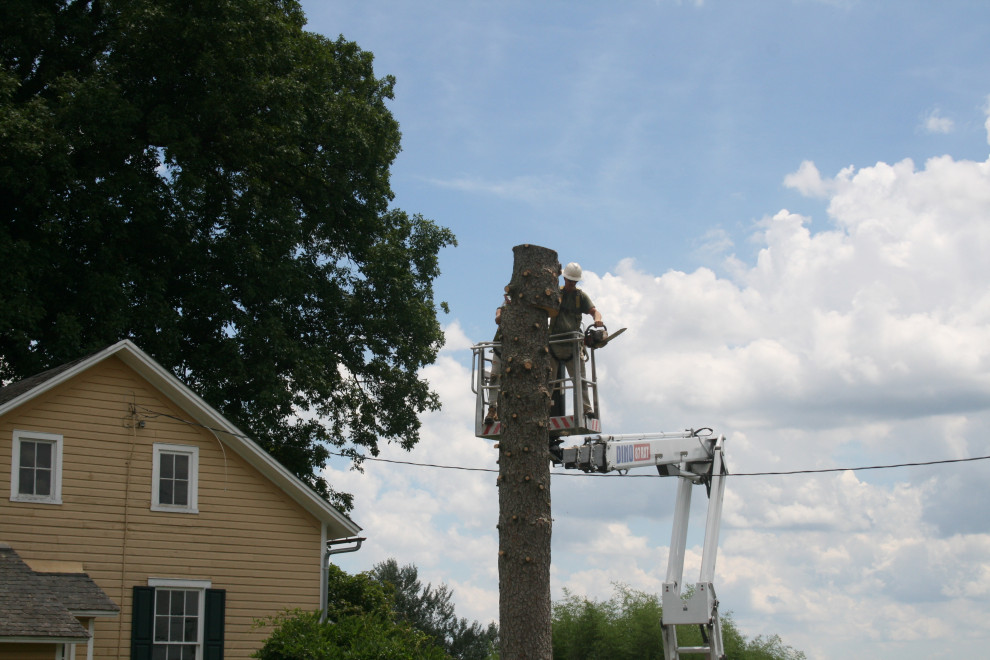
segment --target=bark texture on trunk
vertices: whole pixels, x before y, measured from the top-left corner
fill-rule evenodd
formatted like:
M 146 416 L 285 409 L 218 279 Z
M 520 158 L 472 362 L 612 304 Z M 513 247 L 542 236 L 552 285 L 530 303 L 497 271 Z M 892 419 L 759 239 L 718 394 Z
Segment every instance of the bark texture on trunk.
M 549 346 L 548 316 L 555 316 L 559 307 L 558 278 L 560 266 L 556 252 L 539 246 L 521 245 L 515 247 L 512 279 L 505 289 L 510 298 L 501 315 L 503 375 L 498 412 L 504 425 L 499 442 L 499 574 L 501 659 L 552 659 L 550 572 L 551 513 L 548 421 L 550 396 L 549 384 L 551 365 Z

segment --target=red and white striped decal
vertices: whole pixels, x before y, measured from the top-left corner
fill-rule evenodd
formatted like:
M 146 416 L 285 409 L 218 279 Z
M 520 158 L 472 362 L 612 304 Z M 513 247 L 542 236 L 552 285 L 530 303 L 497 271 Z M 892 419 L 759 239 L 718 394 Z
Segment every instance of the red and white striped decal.
M 549 424 L 552 430 L 574 430 L 578 428 L 575 424 L 573 416 L 561 416 L 559 417 L 549 417 Z M 495 436 L 501 434 L 503 427 L 502 422 L 498 421 L 489 424 L 483 424 L 482 436 Z M 586 419 L 585 422 L 587 430 L 593 433 L 601 433 L 601 423 L 599 419 Z
M 578 428 L 575 423 L 574 416 L 550 417 L 550 427 L 557 430 L 569 430 Z M 585 428 L 592 432 L 601 433 L 601 423 L 599 419 L 593 419 L 585 418 Z

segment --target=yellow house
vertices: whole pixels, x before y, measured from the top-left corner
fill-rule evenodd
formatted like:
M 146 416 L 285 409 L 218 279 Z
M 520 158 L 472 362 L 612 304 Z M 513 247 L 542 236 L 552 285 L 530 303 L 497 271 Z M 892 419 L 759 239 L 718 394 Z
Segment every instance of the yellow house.
M 0 657 L 57 659 L 108 658 L 207 660 L 249 658 L 270 631 L 253 625 L 256 620 L 288 608 L 320 609 L 326 601 L 325 571 L 332 542 L 354 536 L 361 530 L 134 344 L 125 340 L 94 354 L 0 389 L 0 544 L 0 559 L 0 591 L 23 559 L 28 572 L 50 581 L 86 578 L 108 597 L 110 605 L 93 612 L 68 602 L 61 603 L 80 623 L 76 630 L 63 621 L 62 637 L 4 633 L 4 599 L 0 598 Z M 54 598 L 69 601 L 65 588 L 53 587 Z

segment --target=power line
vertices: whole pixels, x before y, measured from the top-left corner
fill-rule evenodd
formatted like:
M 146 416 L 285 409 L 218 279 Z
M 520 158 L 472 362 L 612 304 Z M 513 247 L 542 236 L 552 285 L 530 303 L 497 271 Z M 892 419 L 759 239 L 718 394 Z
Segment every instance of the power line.
M 977 457 L 958 459 L 948 459 L 920 462 L 841 468 L 831 468 L 800 470 L 767 472 L 730 473 L 724 476 L 772 476 L 872 470 L 923 466 L 989 460 L 990 456 Z M 364 460 L 422 467 L 467 471 L 476 471 L 497 473 L 498 469 L 490 468 L 475 468 L 415 462 L 364 456 L 357 455 L 358 460 Z M 660 474 L 610 474 L 575 472 L 552 472 L 552 476 L 591 477 L 604 478 L 660 478 Z M 332 455 L 347 458 L 354 458 L 348 454 L 328 452 Z
M 928 466 L 988 460 L 990 456 L 981 456 L 958 459 L 946 459 L 918 462 L 852 467 L 757 472 L 729 473 L 725 476 L 735 477 L 752 476 L 784 476 L 800 474 L 816 474 L 851 471 L 859 471 Z M 405 461 L 366 456 L 355 453 L 328 452 L 329 455 L 361 461 L 370 461 L 440 469 L 496 473 L 500 470 L 493 468 L 477 468 Z M 660 474 L 613 474 L 574 472 L 551 472 L 552 476 L 586 477 L 599 478 L 660 478 Z M 211 427 L 163 412 L 153 410 L 144 406 L 136 406 L 153 416 L 166 417 L 193 426 L 197 426 L 209 430 L 252 440 L 249 436 Z
M 348 454 L 333 452 L 327 452 L 331 455 L 346 458 L 355 458 L 361 461 L 368 460 L 368 461 L 408 465 L 418 467 L 427 467 L 443 469 L 467 471 L 488 472 L 496 473 L 500 470 L 492 468 L 477 468 L 413 462 L 358 455 L 352 456 Z
M 834 468 L 807 470 L 796 470 L 790 471 L 768 472 L 734 473 L 727 476 L 766 476 L 822 473 L 848 471 L 857 471 L 925 466 L 956 463 L 977 461 L 990 459 L 990 456 L 975 457 L 956 459 L 945 459 L 929 461 L 904 463 L 884 465 L 866 466 L 847 468 Z

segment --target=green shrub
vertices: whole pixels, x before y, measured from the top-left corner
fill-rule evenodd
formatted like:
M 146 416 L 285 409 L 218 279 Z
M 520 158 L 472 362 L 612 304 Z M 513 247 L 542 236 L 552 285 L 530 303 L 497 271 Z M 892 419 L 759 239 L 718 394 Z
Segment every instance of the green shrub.
M 435 645 L 428 636 L 405 625 L 396 625 L 387 617 L 371 613 L 360 613 L 345 615 L 334 620 L 320 621 L 321 613 L 293 610 L 265 619 L 263 624 L 273 626 L 274 630 L 262 647 L 253 657 L 263 660 L 441 660 L 448 658 L 443 650 Z

